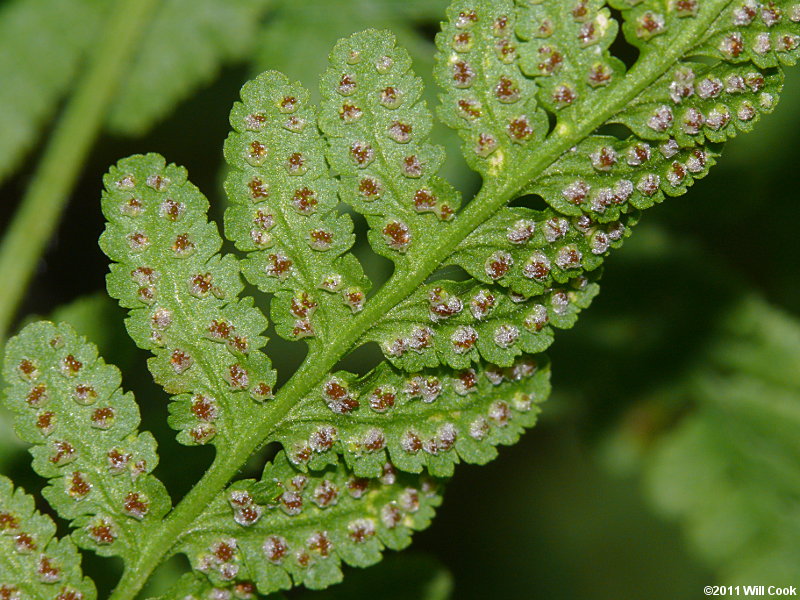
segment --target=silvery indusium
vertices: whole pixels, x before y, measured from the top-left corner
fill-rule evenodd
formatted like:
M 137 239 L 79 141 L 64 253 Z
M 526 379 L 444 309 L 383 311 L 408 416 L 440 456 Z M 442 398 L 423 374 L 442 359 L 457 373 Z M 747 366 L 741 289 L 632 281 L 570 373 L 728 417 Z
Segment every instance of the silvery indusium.
M 154 438 L 138 430 L 139 416 L 133 397 L 120 391 L 120 374 L 67 326 L 35 322 L 9 343 L 4 373 L 20 436 L 33 444 L 34 469 L 51 480 L 44 496 L 75 531 L 57 542 L 50 519 L 34 512 L 33 501 L 2 479 L 0 525 L 4 530 L 1 592 L 63 599 L 94 598 L 93 583 L 80 575 L 75 545 L 125 559 L 126 570 L 113 598 L 134 598 L 155 567 L 174 553 L 186 553 L 194 570 L 176 585 L 171 597 L 245 598 L 301 584 L 318 589 L 341 580 L 340 562 L 364 567 L 379 561 L 382 549 L 406 547 L 412 531 L 428 526 L 442 486 L 458 460 L 484 464 L 531 426 L 548 391 L 549 361 L 542 355 L 557 328 L 571 327 L 598 290 L 594 276 L 607 253 L 629 235 L 639 211 L 680 193 L 708 171 L 724 142 L 774 108 L 782 82 L 781 65 L 795 62 L 800 44 L 800 3 L 741 0 L 610 1 L 623 16 L 622 35 L 641 52 L 630 70 L 607 51 L 620 27 L 600 0 L 454 1 L 438 39 L 439 117 L 462 135 L 465 160 L 484 178 L 482 190 L 466 205 L 451 185 L 436 174 L 444 151 L 427 140 L 432 121 L 406 53 L 388 32 L 364 31 L 338 43 L 321 80 L 322 104 L 312 106 L 306 89 L 271 71 L 244 85 L 224 152 L 232 169 L 225 185 L 232 204 L 225 216 L 225 232 L 240 253 L 222 256 L 217 226 L 207 221 L 208 202 L 181 169 L 152 154 L 123 159 L 106 175 L 102 206 L 109 223 L 99 243 L 112 260 L 107 289 L 129 311 L 128 331 L 139 346 L 152 352 L 152 375 L 172 397 L 170 422 L 183 444 L 215 444 L 218 458 L 196 487 L 175 507 L 152 472 L 158 460 Z M 308 356 L 298 371 L 280 389 L 264 347 L 267 319 L 251 298 L 241 298 L 241 275 L 272 297 L 269 314 L 279 336 L 308 344 Z M 374 292 L 352 253 L 352 221 L 337 209 L 341 201 L 366 217 L 372 249 L 395 263 L 392 279 Z M 345 354 L 370 341 L 378 342 L 387 360 L 365 376 L 330 371 Z M 272 441 L 284 447 L 259 480 L 231 481 L 253 451 Z M 436 271 L 453 264 L 466 270 L 469 280 L 424 282 Z M 550 208 L 540 211 L 505 205 L 528 193 L 542 196 Z M 611 122 L 630 132 L 625 139 L 595 133 Z

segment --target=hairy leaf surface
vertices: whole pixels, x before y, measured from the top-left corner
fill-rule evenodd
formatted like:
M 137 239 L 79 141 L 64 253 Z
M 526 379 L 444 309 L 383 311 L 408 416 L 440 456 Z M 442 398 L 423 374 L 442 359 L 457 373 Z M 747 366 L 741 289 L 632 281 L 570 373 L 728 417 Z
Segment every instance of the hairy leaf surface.
M 432 116 L 421 99 L 422 81 L 410 71 L 411 62 L 407 51 L 396 47 L 392 33 L 369 30 L 339 42 L 330 56 L 331 66 L 321 79 L 322 109 L 320 125 L 329 143 L 327 158 L 333 169 L 340 176 L 339 191 L 340 198 L 366 217 L 371 228 L 370 241 L 374 250 L 396 262 L 401 268 L 407 266 L 406 253 L 424 243 L 424 239 L 443 227 L 437 220 L 449 221 L 460 204 L 459 195 L 447 182 L 436 176 L 444 158 L 443 148 L 426 142 L 432 123 Z
M 255 584 L 262 594 L 301 585 L 314 589 L 323 588 L 342 580 L 341 563 L 363 567 L 379 562 L 383 548 L 402 549 L 410 543 L 412 531 L 427 527 L 440 500 L 435 480 L 396 474 L 390 464 L 379 479 L 367 479 L 353 476 L 342 466 L 309 474 L 298 473 L 281 452 L 266 468 L 261 480 L 238 481 L 216 499 L 196 521 L 188 538 L 181 543 L 195 569 L 206 574 L 215 586 L 227 587 Z
M 61 516 L 71 520 L 76 530 L 73 536 L 78 544 L 104 555 L 131 555 L 139 549 L 147 531 L 157 527 L 160 519 L 170 508 L 171 502 L 163 485 L 152 473 L 158 462 L 155 439 L 148 432 L 138 433 L 139 411 L 131 393 L 122 393 L 120 371 L 98 358 L 96 347 L 78 336 L 70 326 L 39 322 L 30 325 L 9 342 L 3 376 L 9 386 L 3 403 L 17 414 L 16 431 L 22 439 L 32 443 L 33 469 L 51 481 L 43 494 Z
M 364 566 L 378 561 L 382 549 L 406 546 L 411 531 L 426 527 L 439 498 L 426 475 L 450 476 L 457 461 L 484 464 L 534 422 L 549 389 L 547 350 L 556 329 L 571 327 L 596 294 L 600 267 L 609 250 L 619 247 L 644 210 L 670 196 L 680 195 L 714 163 L 723 143 L 774 109 L 782 84 L 781 65 L 795 62 L 800 44 L 800 5 L 789 1 L 715 0 L 535 0 L 454 0 L 437 40 L 436 78 L 443 90 L 439 115 L 463 139 L 465 160 L 484 180 L 479 194 L 462 207 L 457 190 L 438 174 L 445 154 L 428 139 L 434 123 L 409 57 L 388 32 L 365 30 L 337 43 L 322 79 L 319 111 L 304 88 L 271 71 L 246 84 L 231 113 L 232 132 L 225 145 L 230 206 L 225 216 L 225 232 L 245 258 L 219 254 L 222 241 L 206 215 L 208 203 L 180 169 L 154 154 L 122 160 L 107 176 L 102 208 L 109 223 L 100 243 L 113 262 L 108 289 L 130 312 L 127 328 L 138 345 L 153 352 L 150 365 L 155 378 L 175 399 L 170 420 L 183 443 L 217 443 L 221 448 L 207 474 L 164 522 L 163 534 L 136 558 L 136 565 L 154 569 L 156 558 L 182 550 L 205 579 L 185 578 L 173 593 L 226 596 L 270 592 L 301 584 L 316 589 L 341 580 L 340 563 Z M 277 335 L 309 344 L 305 362 L 279 389 L 264 348 L 267 322 L 252 298 L 243 298 L 239 268 L 248 281 L 267 295 Z M 390 281 L 368 296 L 369 282 L 351 251 L 355 238 L 348 209 L 365 216 L 372 250 L 395 263 Z M 260 479 L 230 482 L 251 454 L 273 441 L 285 447 Z M 363 376 L 341 370 L 340 364 L 353 350 L 377 342 L 386 359 Z M 610 52 L 620 31 L 639 56 L 629 67 Z
M 222 241 L 214 224 L 207 222 L 208 201 L 186 178 L 186 170 L 173 165 L 165 166 L 163 158 L 152 154 L 123 160 L 106 175 L 102 209 L 109 223 L 99 242 L 113 263 L 108 278 L 108 290 L 131 313 L 125 324 L 137 345 L 154 353 L 148 364 L 157 382 L 176 398 L 171 407 L 170 424 L 180 431 L 178 440 L 187 444 L 228 443 L 235 434 L 233 423 L 260 413 L 262 402 L 271 397 L 275 376 L 268 359 L 260 349 L 267 341 L 261 334 L 268 323 L 250 298 L 239 299 L 242 285 L 235 256 L 218 254 Z
M 579 311 L 587 307 L 600 288 L 583 277 L 556 288 L 550 288 L 543 294 L 527 298 L 496 286 L 488 286 L 473 282 L 458 282 L 442 281 L 424 286 L 390 311 L 368 334 L 369 338 L 379 343 L 385 355 L 395 366 L 413 373 L 427 367 L 445 365 L 458 369 L 466 368 L 482 359 L 506 368 L 522 353 L 543 352 L 553 340 L 553 328 L 570 328 L 575 322 Z
M 569 218 L 552 210 L 537 211 L 524 208 L 511 207 L 502 209 L 493 217 L 473 231 L 447 260 L 448 264 L 458 265 L 480 282 L 508 287 L 513 292 L 527 297 L 539 295 L 581 273 L 597 270 L 610 250 L 619 248 L 637 221 L 637 214 L 623 216 L 618 220 L 600 224 L 583 215 Z
M 50 518 L 35 510 L 34 499 L 19 488 L 15 489 L 11 481 L 4 476 L 0 476 L 0 554 L 0 596 L 7 598 L 37 598 L 58 600 L 77 599 L 92 600 L 97 596 L 92 581 L 81 574 L 80 555 L 71 540 L 67 538 L 55 538 L 56 526 Z
M 384 364 L 360 379 L 346 372 L 337 373 L 292 412 L 282 437 L 292 463 L 302 468 L 318 469 L 327 464 L 335 464 L 339 453 L 358 476 L 377 477 L 388 463 L 404 471 L 420 472 L 424 469 L 436 476 L 451 476 L 454 464 L 462 461 L 482 465 L 497 456 L 495 446 L 515 444 L 524 428 L 534 426 L 539 412 L 538 404 L 549 395 L 549 366 L 544 356 L 523 358 L 506 368 L 480 363 L 464 370 L 428 369 L 409 375 Z
M 536 83 L 523 76 L 518 67 L 518 41 L 515 35 L 517 16 L 512 0 L 502 0 L 498 2 L 453 2 L 448 9 L 448 20 L 436 38 L 438 50 L 436 72 L 438 84 L 446 91 L 441 95 L 440 118 L 457 131 L 464 141 L 463 153 L 469 165 L 483 176 L 485 180 L 500 176 L 505 168 L 517 161 L 527 161 L 544 138 L 548 127 L 546 114 L 536 103 Z
M 348 252 L 353 243 L 352 222 L 348 216 L 336 214 L 337 201 L 335 183 L 330 179 L 325 159 L 325 143 L 317 127 L 315 108 L 309 104 L 308 92 L 277 73 L 267 72 L 243 87 L 241 103 L 235 105 L 231 115 L 231 123 L 235 130 L 226 141 L 226 158 L 233 168 L 226 182 L 226 188 L 233 206 L 226 212 L 226 234 L 247 256 L 242 268 L 247 279 L 264 291 L 277 293 L 271 312 L 279 334 L 288 339 L 310 338 L 315 347 L 330 341 L 335 334 L 336 323 L 363 309 L 368 283 L 357 260 Z

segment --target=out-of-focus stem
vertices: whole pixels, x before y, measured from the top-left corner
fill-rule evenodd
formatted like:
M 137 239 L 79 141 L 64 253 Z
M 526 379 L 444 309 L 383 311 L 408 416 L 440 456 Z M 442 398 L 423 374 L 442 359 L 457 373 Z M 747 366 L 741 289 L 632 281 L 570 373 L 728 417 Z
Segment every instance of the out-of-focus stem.
M 105 116 L 142 32 L 146 27 L 159 0 L 119 0 L 112 10 L 97 44 L 92 49 L 86 66 L 49 141 L 29 186 L 0 246 L 0 345 L 4 342 L 10 326 L 39 260 L 58 223 L 88 154 L 101 129 Z

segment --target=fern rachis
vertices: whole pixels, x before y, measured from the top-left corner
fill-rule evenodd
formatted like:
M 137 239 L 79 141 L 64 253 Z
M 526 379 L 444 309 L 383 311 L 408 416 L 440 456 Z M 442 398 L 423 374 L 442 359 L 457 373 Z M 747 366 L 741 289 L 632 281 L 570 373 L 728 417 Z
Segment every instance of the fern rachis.
M 641 55 L 630 71 L 608 52 L 619 28 L 603 1 L 551 2 L 456 0 L 437 39 L 442 120 L 459 132 L 468 164 L 483 176 L 483 188 L 461 211 L 459 193 L 436 174 L 444 154 L 427 140 L 432 121 L 406 54 L 388 33 L 369 30 L 337 43 L 322 81 L 320 110 L 310 105 L 308 91 L 273 72 L 247 83 L 230 116 L 234 131 L 226 142 L 228 208 L 224 229 L 244 258 L 218 254 L 223 240 L 206 217 L 208 203 L 181 169 L 152 154 L 123 160 L 106 176 L 103 208 L 108 224 L 100 245 L 113 262 L 108 289 L 129 310 L 128 331 L 139 346 L 154 353 L 149 365 L 157 382 L 172 396 L 170 423 L 184 444 L 215 444 L 218 455 L 207 474 L 171 512 L 152 470 L 155 452 L 149 445 L 150 464 L 128 482 L 109 472 L 106 432 L 122 435 L 116 424 L 87 430 L 89 460 L 78 471 L 60 466 L 87 459 L 51 422 L 92 415 L 99 397 L 108 404 L 105 416 L 131 410 L 113 375 L 104 375 L 108 390 L 85 399 L 74 384 L 87 370 L 107 368 L 70 329 L 34 324 L 10 344 L 5 372 L 22 436 L 36 444 L 34 468 L 56 481 L 47 496 L 62 515 L 74 519 L 76 544 L 126 558 L 126 572 L 113 597 L 133 597 L 165 556 L 184 551 L 199 575 L 179 582 L 174 595 L 231 587 L 234 593 L 269 592 L 301 583 L 317 589 L 340 579 L 339 561 L 365 566 L 379 560 L 381 548 L 407 545 L 409 531 L 425 527 L 439 499 L 435 477 L 449 476 L 458 460 L 483 464 L 535 422 L 538 403 L 548 395 L 548 362 L 540 353 L 552 342 L 552 327 L 570 327 L 597 292 L 594 273 L 607 253 L 629 234 L 639 212 L 704 176 L 724 141 L 774 107 L 781 82 L 780 64 L 797 60 L 800 5 L 791 2 L 614 0 L 608 4 L 623 16 L 623 34 Z M 267 320 L 251 298 L 242 298 L 239 273 L 272 297 L 269 310 L 278 336 L 308 344 L 308 356 L 295 374 L 275 392 L 275 374 L 264 351 Z M 395 263 L 395 273 L 374 295 L 351 249 L 352 221 L 336 211 L 342 201 L 367 218 L 371 248 Z M 331 371 L 345 355 L 369 340 L 378 342 L 387 360 L 365 376 Z M 285 448 L 259 480 L 229 482 L 255 449 L 277 440 Z M 470 274 L 470 280 L 426 282 L 433 272 L 457 264 Z M 543 196 L 547 210 L 505 207 L 529 192 Z M 626 140 L 596 133 L 611 122 L 628 127 Z M 99 523 L 119 535 L 90 536 Z M 73 506 L 103 489 L 106 498 Z M 131 432 L 139 423 L 131 414 L 123 422 Z

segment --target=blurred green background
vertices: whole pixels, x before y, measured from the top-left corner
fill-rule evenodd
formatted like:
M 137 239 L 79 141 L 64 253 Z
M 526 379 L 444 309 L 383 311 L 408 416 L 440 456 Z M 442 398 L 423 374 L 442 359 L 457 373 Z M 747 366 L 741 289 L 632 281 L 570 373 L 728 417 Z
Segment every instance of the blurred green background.
M 539 425 L 487 467 L 461 466 L 446 491 L 445 502 L 431 529 L 417 535 L 411 549 L 366 572 L 351 575 L 342 586 L 321 594 L 293 591 L 290 598 L 409 598 L 676 599 L 701 597 L 704 584 L 800 585 L 800 348 L 799 205 L 800 69 L 789 70 L 780 107 L 751 133 L 730 143 L 718 166 L 688 194 L 649 211 L 626 246 L 607 261 L 599 297 L 573 330 L 560 333 L 552 350 L 554 391 Z M 111 108 L 109 122 L 93 146 L 64 216 L 25 298 L 21 323 L 37 315 L 70 321 L 95 340 L 104 356 L 123 370 L 125 387 L 133 390 L 142 405 L 143 427 L 157 434 L 163 459 L 157 473 L 177 499 L 210 463 L 210 449 L 179 447 L 166 424 L 166 395 L 149 380 L 144 358 L 125 337 L 121 311 L 102 295 L 107 265 L 95 242 L 103 226 L 99 208 L 100 177 L 111 163 L 132 153 L 154 151 L 188 168 L 193 181 L 208 195 L 218 218 L 224 208 L 221 147 L 228 130 L 227 114 L 244 80 L 265 69 L 279 69 L 314 90 L 334 40 L 365 27 L 390 28 L 410 50 L 433 105 L 436 91 L 430 76 L 434 36 L 446 4 L 441 0 L 251 0 L 251 31 L 239 47 L 215 57 L 175 54 L 175 61 L 205 60 L 203 76 L 189 77 L 154 110 L 137 112 L 137 99 L 119 97 Z M 0 185 L 0 221 L 5 228 L 47 142 L 49 124 L 70 90 L 68 81 L 32 124 L 27 147 Z M 4 413 L 0 426 L 0 470 L 31 492 L 42 488 Z M 478 182 L 461 161 L 454 135 L 440 126 L 435 133 L 449 151 L 445 175 L 468 196 Z M 384 280 L 388 264 L 360 246 L 359 253 L 373 279 Z M 90 555 L 85 570 L 106 587 L 115 581 L 114 572 Z M 2 69 L 21 68 L 0 60 L 0 114 L 15 91 Z M 297 351 L 273 339 L 284 373 L 298 362 Z M 35 0 L 0 1 L 0 31 L 18 8 Z M 151 592 L 174 576 L 178 563 L 163 567 Z M 211 28 L 215 0 L 201 0 Z M 4 52 L 13 42 L 0 40 Z M 32 49 L 28 60 L 41 60 Z

